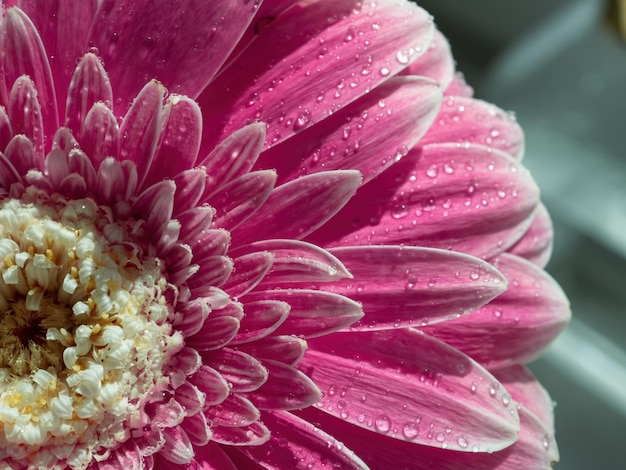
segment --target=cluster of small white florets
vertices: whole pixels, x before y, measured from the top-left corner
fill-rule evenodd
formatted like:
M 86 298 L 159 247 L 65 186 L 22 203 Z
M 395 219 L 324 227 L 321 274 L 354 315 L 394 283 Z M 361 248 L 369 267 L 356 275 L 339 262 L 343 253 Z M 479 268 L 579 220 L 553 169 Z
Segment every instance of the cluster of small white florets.
M 7 458 L 49 468 L 61 462 L 76 468 L 85 467 L 92 459 L 106 458 L 109 449 L 128 439 L 130 430 L 143 425 L 143 408 L 148 397 L 160 391 L 167 384 L 162 369 L 168 358 L 182 347 L 182 339 L 166 321 L 169 311 L 162 293 L 166 283 L 157 259 L 143 256 L 141 245 L 132 242 L 132 226 L 117 223 L 107 210 L 89 199 L 71 201 L 51 199 L 32 187 L 20 200 L 7 199 L 0 204 L 0 461 Z

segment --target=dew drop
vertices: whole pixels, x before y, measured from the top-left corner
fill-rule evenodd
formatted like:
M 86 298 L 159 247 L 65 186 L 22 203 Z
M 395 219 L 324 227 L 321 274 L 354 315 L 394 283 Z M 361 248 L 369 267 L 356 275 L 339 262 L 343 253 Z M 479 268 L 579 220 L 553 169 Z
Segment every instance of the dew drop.
M 399 51 L 396 55 L 396 59 L 400 64 L 405 65 L 409 63 L 409 55 L 408 51 Z
M 390 419 L 386 416 L 382 415 L 380 415 L 375 418 L 374 422 L 374 426 L 377 431 L 381 433 L 385 434 L 389 432 L 391 427 L 391 423 Z
M 309 123 L 311 119 L 311 115 L 310 112 L 305 110 L 299 115 L 294 124 L 294 130 L 299 130 L 303 128 Z
M 435 434 L 435 440 L 440 443 L 445 441 L 446 438 L 444 433 L 443 432 L 439 432 Z
M 413 440 L 418 436 L 419 432 L 419 426 L 415 423 L 406 423 L 403 427 L 402 432 L 403 436 L 408 440 Z
M 506 393 L 502 395 L 502 402 L 504 406 L 508 406 L 510 404 L 511 400 L 511 395 L 508 393 Z
M 490 396 L 495 397 L 497 392 L 500 387 L 500 384 L 497 382 L 492 382 L 489 387 L 489 394 Z
M 384 77 L 388 76 L 390 73 L 390 72 L 389 68 L 385 67 L 384 67 L 380 69 L 380 75 Z
M 464 449 L 468 447 L 469 444 L 468 443 L 467 437 L 463 435 L 459 436 L 458 435 L 457 442 L 459 446 L 460 447 Z
M 472 382 L 470 386 L 470 390 L 472 394 L 476 393 L 478 386 L 477 382 Z
M 426 175 L 431 178 L 435 178 L 438 174 L 438 169 L 437 165 L 431 165 L 426 171 Z
M 542 444 L 545 450 L 548 450 L 549 447 L 552 439 L 551 435 L 545 434 L 542 439 Z

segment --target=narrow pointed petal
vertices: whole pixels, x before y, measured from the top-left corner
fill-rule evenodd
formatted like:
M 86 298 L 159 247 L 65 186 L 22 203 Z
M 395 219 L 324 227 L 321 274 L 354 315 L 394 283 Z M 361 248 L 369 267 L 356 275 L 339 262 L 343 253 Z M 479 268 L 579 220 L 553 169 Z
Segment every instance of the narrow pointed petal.
M 548 393 L 527 367 L 518 364 L 507 368 L 497 370 L 493 372 L 494 375 L 511 395 L 512 399 L 526 407 L 549 430 L 551 434 L 554 434 L 554 404 Z
M 455 70 L 455 65 L 448 41 L 440 31 L 435 30 L 433 39 L 427 51 L 414 62 L 401 72 L 401 75 L 410 75 L 427 77 L 438 82 L 442 90 L 446 89 L 453 79 Z
M 247 426 L 239 427 L 231 427 L 217 426 L 213 428 L 213 440 L 221 444 L 232 446 L 259 446 L 267 442 L 270 438 L 270 430 L 262 423 L 257 421 Z
M 314 404 L 321 398 L 321 392 L 314 382 L 299 370 L 278 361 L 264 360 L 263 364 L 268 370 L 268 380 L 260 387 L 247 395 L 250 399 L 259 409 L 282 410 L 292 410 L 305 408 Z
M 300 469 L 329 468 L 360 470 L 367 470 L 367 466 L 358 456 L 330 434 L 325 433 L 312 424 L 292 414 L 284 412 L 265 412 L 263 416 L 263 422 L 270 428 L 272 437 L 263 448 L 253 447 L 242 448 L 238 450 L 265 468 L 281 468 Z
M 296 240 L 280 239 L 255 242 L 232 251 L 237 254 L 252 251 L 263 250 L 271 254 L 273 261 L 271 273 L 263 279 L 264 285 L 282 285 L 286 282 L 330 282 L 353 277 L 350 273 L 336 256 L 312 244 Z
M 568 300 L 558 284 L 544 271 L 524 259 L 508 254 L 503 254 L 492 262 L 508 280 L 508 290 L 493 301 L 469 315 L 436 325 L 424 327 L 424 331 L 463 351 L 489 369 L 503 368 L 518 363 L 525 363 L 535 358 L 563 329 L 569 321 L 571 314 Z
M 240 298 L 255 288 L 263 279 L 272 267 L 274 258 L 271 253 L 264 251 L 259 251 L 246 254 L 238 257 L 233 260 L 233 273 L 223 287 L 232 297 Z
M 229 182 L 246 174 L 254 165 L 257 160 L 262 149 L 266 134 L 264 123 L 256 122 L 237 130 L 216 146 L 204 159 L 200 160 L 197 164 L 206 167 L 208 178 L 206 184 L 207 195 L 212 193 Z
M 450 470 L 551 470 L 558 459 L 558 451 L 552 437 L 532 414 L 522 407 L 519 412 L 521 426 L 518 440 L 511 447 L 495 452 L 473 452 L 473 444 L 464 434 L 456 437 L 465 453 L 441 448 L 422 446 L 413 443 L 378 435 L 374 439 L 369 431 L 352 425 L 313 408 L 309 408 L 296 413 L 308 421 L 317 423 L 321 428 L 341 437 L 345 445 L 349 447 L 370 466 L 375 469 Z
M 289 304 L 291 308 L 288 317 L 278 329 L 276 333 L 284 335 L 294 334 L 305 338 L 309 338 L 328 334 L 345 328 L 362 318 L 363 314 L 360 304 L 346 297 L 331 293 L 313 290 L 284 289 L 264 292 L 252 292 L 246 296 L 246 301 L 260 300 L 268 298 L 283 301 Z
M 118 154 L 119 160 L 130 160 L 136 164 L 139 173 L 141 186 L 152 163 L 163 127 L 167 119 L 166 112 L 163 107 L 164 98 L 166 91 L 164 87 L 154 80 L 147 83 L 139 93 L 124 118 L 120 130 L 120 136 Z
M 76 67 L 70 83 L 66 104 L 65 119 L 65 125 L 69 127 L 73 131 L 75 136 L 80 140 L 81 130 L 85 124 L 87 116 L 93 105 L 99 102 L 107 103 L 111 106 L 113 95 L 110 82 L 102 64 L 96 55 L 89 53 L 84 55 Z
M 208 203 L 217 209 L 216 217 L 213 226 L 217 228 L 225 228 L 232 231 L 253 216 L 267 200 L 272 192 L 276 179 L 276 173 L 272 170 L 263 170 L 245 174 L 224 186 L 209 198 Z
M 30 78 L 26 76 L 21 76 L 15 82 L 10 92 L 8 111 L 14 134 L 22 134 L 32 141 L 34 150 L 37 157 L 38 162 L 43 163 L 45 152 L 45 136 L 43 122 L 42 110 L 36 89 L 34 84 Z M 41 164 L 36 167 L 41 169 Z
M 195 458 L 184 468 L 187 470 L 237 470 L 237 468 L 228 456 L 222 449 L 220 445 L 214 442 L 209 442 L 207 445 L 197 448 Z
M 391 79 L 356 101 L 312 127 L 261 154 L 258 167 L 277 169 L 280 183 L 314 172 L 349 168 L 357 170 L 363 175 L 364 184 L 403 157 L 419 140 L 433 122 L 441 101 L 441 91 L 435 82 L 427 79 L 414 77 L 398 77 Z M 394 131 L 380 132 L 381 128 Z
M 282 362 L 288 365 L 294 366 L 300 362 L 307 348 L 306 341 L 295 336 L 272 336 L 249 343 L 238 345 L 240 349 L 260 359 L 269 359 Z
M 413 5 L 384 0 L 356 5 L 353 1 L 340 0 L 334 3 L 331 12 L 324 2 L 309 2 L 296 5 L 267 26 L 233 63 L 226 68 L 199 98 L 201 106 L 211 106 L 216 118 L 205 127 L 204 145 L 208 148 L 238 128 L 241 122 L 259 120 L 268 123 L 267 146 L 273 145 L 314 124 L 363 95 L 385 80 L 392 77 L 414 60 L 428 47 L 434 27 L 426 12 Z M 276 37 L 289 38 L 289 41 L 276 41 Z M 254 84 L 248 79 L 252 76 L 256 78 Z M 268 61 L 275 65 L 267 67 Z
M 174 183 L 170 180 L 165 180 L 151 186 L 141 193 L 133 204 L 132 208 L 135 213 L 140 215 L 146 222 L 150 237 L 157 239 L 161 238 L 166 225 L 171 219 L 172 215 L 174 194 L 176 189 Z
M 241 327 L 237 335 L 233 340 L 232 344 L 240 344 L 254 341 L 267 336 L 274 332 L 287 318 L 290 310 L 290 305 L 286 302 L 275 300 L 261 300 L 254 302 L 247 302 L 244 306 L 244 317 L 241 321 Z
M 249 355 L 240 351 L 227 348 L 222 348 L 221 350 L 208 352 L 204 355 L 205 363 L 213 367 L 219 371 L 221 375 L 229 384 L 233 392 L 249 392 L 257 389 L 267 380 L 268 374 L 266 369 L 256 359 Z
M 62 0 L 40 2 L 39 0 L 19 0 L 20 7 L 31 19 L 39 32 L 49 58 L 56 94 L 61 115 L 65 115 L 63 109 L 66 102 L 66 96 L 72 75 L 76 66 L 76 59 L 84 53 L 88 33 L 97 8 L 98 0 L 84 0 L 77 2 Z
M 81 146 L 84 151 L 90 158 L 94 167 L 98 168 L 101 163 L 105 158 L 110 157 L 117 158 L 119 142 L 119 127 L 116 119 L 111 110 L 102 103 L 95 103 L 87 114 L 80 132 L 81 138 Z
M 356 323 L 350 326 L 351 330 L 391 329 L 436 323 L 468 313 L 485 304 L 506 290 L 506 279 L 488 263 L 464 254 L 435 249 L 393 246 L 342 247 L 332 250 L 352 274 L 354 279 L 343 280 L 327 285 L 318 285 L 321 289 L 347 296 L 362 304 L 365 316 Z
M 553 244 L 553 236 L 554 234 L 552 221 L 548 212 L 544 205 L 540 203 L 530 227 L 524 235 L 514 246 L 509 249 L 510 253 L 526 259 L 540 267 L 545 267 L 551 256 Z
M 9 90 L 18 77 L 27 75 L 34 82 L 37 93 L 38 102 L 41 103 L 41 132 L 50 135 L 58 128 L 58 115 L 56 97 L 52 75 L 45 48 L 34 25 L 29 17 L 20 8 L 9 8 L 3 18 L 0 33 L 0 59 L 4 73 L 5 86 Z M 14 131 L 18 133 L 23 131 Z
M 251 401 L 240 394 L 235 393 L 231 393 L 225 400 L 218 405 L 211 407 L 207 410 L 206 415 L 215 426 L 236 427 L 247 426 L 260 419 L 260 412 Z
M 412 152 L 378 178 L 362 188 L 338 215 L 309 239 L 315 243 L 324 246 L 387 244 L 400 244 L 426 246 L 464 252 L 483 259 L 497 255 L 518 241 L 527 229 L 539 200 L 539 190 L 527 170 L 506 154 L 487 147 L 477 145 L 435 144 Z
M 257 240 L 281 238 L 301 239 L 322 225 L 339 211 L 355 193 L 361 182 L 361 177 L 359 172 L 351 170 L 322 172 L 299 178 L 274 189 L 265 204 L 244 223 L 230 232 L 237 245 L 243 245 Z
M 257 8 L 257 2 L 238 1 L 234 2 L 221 1 L 187 0 L 178 2 L 175 8 L 164 12 L 161 8 L 157 8 L 148 0 L 104 0 L 98 9 L 89 38 L 89 45 L 99 48 L 102 58 L 107 65 L 116 93 L 116 111 L 123 113 L 148 77 L 158 79 L 170 92 L 187 95 L 196 98 L 217 72 L 230 53 L 250 22 Z M 126 47 L 131 43 L 135 47 Z
M 460 352 L 438 340 L 411 329 L 367 333 L 336 334 L 329 338 L 319 338 L 309 341 L 309 349 L 299 366 L 320 388 L 324 394 L 318 406 L 321 410 L 376 433 L 428 446 L 440 447 L 445 443 L 448 449 L 469 451 L 457 438 L 462 436 L 480 451 L 504 449 L 517 440 L 519 421 L 514 404 L 510 402 L 506 405 L 502 402 L 503 387 L 492 391 L 497 380 L 479 365 Z
M 181 172 L 194 166 L 200 146 L 202 123 L 202 114 L 197 104 L 187 96 L 170 95 L 168 99 L 170 106 L 169 117 L 164 131 L 159 149 L 150 168 L 145 184 L 150 184 L 165 178 L 172 178 Z
M 512 114 L 506 113 L 497 107 L 483 101 L 471 98 L 448 96 L 443 101 L 441 109 L 432 126 L 420 142 L 421 146 L 438 143 L 473 143 L 483 145 L 500 150 L 517 159 L 521 159 L 524 151 L 524 136 L 521 128 Z

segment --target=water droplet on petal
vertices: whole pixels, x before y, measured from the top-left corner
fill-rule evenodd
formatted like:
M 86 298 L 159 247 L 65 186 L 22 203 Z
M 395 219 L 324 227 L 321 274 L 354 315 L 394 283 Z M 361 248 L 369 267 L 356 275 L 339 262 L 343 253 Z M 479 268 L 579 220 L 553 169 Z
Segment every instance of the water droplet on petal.
M 413 440 L 418 436 L 419 432 L 419 426 L 415 423 L 406 423 L 403 427 L 402 433 L 404 437 L 408 440 Z
M 460 447 L 464 449 L 468 447 L 468 441 L 466 436 L 462 435 L 457 438 L 457 442 L 459 446 Z
M 390 419 L 386 416 L 382 415 L 378 415 L 374 421 L 374 426 L 377 431 L 381 433 L 385 434 L 389 432 L 391 427 L 391 423 Z

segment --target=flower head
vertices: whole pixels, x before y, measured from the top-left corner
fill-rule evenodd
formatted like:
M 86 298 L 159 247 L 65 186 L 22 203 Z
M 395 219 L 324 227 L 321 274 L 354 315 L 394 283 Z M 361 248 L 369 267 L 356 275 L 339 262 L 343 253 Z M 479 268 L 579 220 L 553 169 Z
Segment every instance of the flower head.
M 0 36 L 0 460 L 5 468 L 323 468 L 544 468 L 557 458 L 549 397 L 524 366 L 558 334 L 569 318 L 567 299 L 543 270 L 551 249 L 551 224 L 532 179 L 522 165 L 523 136 L 513 117 L 475 98 L 455 71 L 449 47 L 427 13 L 406 1 L 180 0 L 174 8 L 143 0 L 61 0 L 50 2 L 4 0 Z

